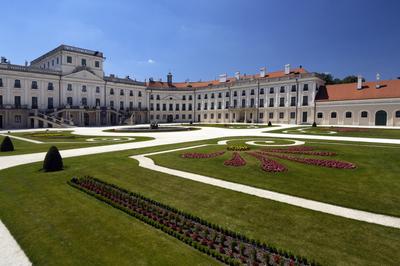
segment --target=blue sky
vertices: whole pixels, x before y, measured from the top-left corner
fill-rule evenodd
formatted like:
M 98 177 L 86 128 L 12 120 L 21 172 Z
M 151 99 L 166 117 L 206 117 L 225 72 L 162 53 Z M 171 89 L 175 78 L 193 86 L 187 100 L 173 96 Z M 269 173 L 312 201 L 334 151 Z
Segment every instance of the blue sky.
M 351 74 L 361 74 L 369 80 L 373 79 L 378 71 L 384 79 L 400 77 L 400 1 L 394 0 L 266 0 L 224 0 L 180 1 L 176 0 L 136 1 L 121 0 L 105 1 L 89 1 L 68 0 L 38 1 L 7 1 L 1 5 L 0 44 L 0 54 L 10 59 L 12 63 L 23 64 L 25 60 L 29 61 L 63 43 L 90 49 L 103 51 L 106 57 L 105 72 L 122 76 L 129 75 L 140 80 L 151 77 L 165 79 L 167 72 L 172 70 L 175 81 L 189 79 L 193 81 L 211 79 L 222 73 L 232 74 L 236 71 L 249 74 L 258 72 L 259 67 L 266 66 L 268 70 L 282 70 L 284 64 L 289 63 L 294 67 L 301 65 L 310 71 L 327 72 L 339 77 Z

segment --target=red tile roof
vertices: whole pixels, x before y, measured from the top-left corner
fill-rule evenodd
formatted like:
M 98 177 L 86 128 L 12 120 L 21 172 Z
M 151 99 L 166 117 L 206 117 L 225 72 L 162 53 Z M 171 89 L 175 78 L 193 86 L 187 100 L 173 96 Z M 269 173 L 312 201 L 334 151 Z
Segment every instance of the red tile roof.
M 319 101 L 332 101 L 355 100 L 380 99 L 381 98 L 400 98 L 400 80 L 383 80 L 378 82 L 363 82 L 363 86 L 362 89 L 357 89 L 357 83 L 340 84 L 332 85 L 327 85 L 326 88 L 319 90 L 316 100 Z M 380 85 L 379 89 L 375 88 L 378 84 Z
M 227 77 L 227 82 L 223 83 L 219 82 L 219 80 L 202 81 L 196 82 L 173 82 L 171 85 L 166 82 L 158 81 L 147 82 L 147 86 L 151 88 L 176 88 L 180 89 L 187 88 L 194 88 L 212 86 L 223 84 L 227 84 L 236 82 L 236 77 Z M 283 77 L 287 75 L 282 71 L 277 71 L 273 72 L 266 73 L 266 78 L 274 78 Z M 241 75 L 239 80 L 256 79 L 260 78 L 259 74 L 252 75 Z M 303 68 L 297 68 L 291 70 L 290 74 L 307 73 L 307 71 Z

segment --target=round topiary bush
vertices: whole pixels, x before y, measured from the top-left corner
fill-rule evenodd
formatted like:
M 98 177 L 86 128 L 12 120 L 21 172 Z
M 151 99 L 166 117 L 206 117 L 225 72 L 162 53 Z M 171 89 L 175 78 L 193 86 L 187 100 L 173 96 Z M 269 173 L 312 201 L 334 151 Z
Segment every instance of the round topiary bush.
M 272 125 L 271 121 L 269 121 L 268 124 L 269 127 L 273 126 Z
M 317 126 L 316 122 L 313 122 L 312 127 L 317 127 Z
M 14 151 L 14 147 L 10 137 L 8 136 L 6 136 L 3 140 L 1 144 L 0 151 L 3 152 Z
M 63 169 L 63 163 L 62 158 L 56 146 L 51 146 L 48 151 L 45 158 L 43 165 L 43 169 L 45 172 L 49 172 L 58 171 Z

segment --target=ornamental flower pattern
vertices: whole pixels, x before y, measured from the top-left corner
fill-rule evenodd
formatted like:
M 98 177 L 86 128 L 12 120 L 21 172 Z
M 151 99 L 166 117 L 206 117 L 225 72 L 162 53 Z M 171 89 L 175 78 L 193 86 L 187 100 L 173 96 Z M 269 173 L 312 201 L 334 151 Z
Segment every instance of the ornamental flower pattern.
M 314 151 L 314 147 L 302 146 L 283 148 L 271 149 L 265 149 L 245 152 L 246 154 L 254 157 L 260 161 L 262 170 L 268 172 L 283 172 L 287 170 L 286 166 L 271 158 L 273 158 L 295 162 L 315 166 L 339 169 L 352 169 L 357 168 L 355 164 L 350 162 L 331 159 L 326 159 L 306 157 L 304 156 L 309 156 L 332 157 L 338 155 L 334 152 L 324 151 Z M 224 166 L 229 166 L 238 167 L 246 165 L 246 160 L 242 157 L 238 151 L 234 151 L 231 159 L 224 162 Z M 213 158 L 221 155 L 225 153 L 224 151 L 205 154 L 201 153 L 185 153 L 180 156 L 184 158 Z

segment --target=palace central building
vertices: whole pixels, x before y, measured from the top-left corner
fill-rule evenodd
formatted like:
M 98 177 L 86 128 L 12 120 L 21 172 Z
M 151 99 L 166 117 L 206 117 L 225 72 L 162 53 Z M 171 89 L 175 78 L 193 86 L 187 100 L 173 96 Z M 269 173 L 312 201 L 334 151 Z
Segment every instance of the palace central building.
M 302 67 L 292 69 L 286 64 L 283 71 L 269 72 L 263 67 L 256 75 L 241 75 L 238 71 L 232 76 L 220 75 L 218 80 L 195 82 L 173 82 L 173 75 L 169 73 L 165 82 L 151 79 L 147 82 L 136 81 L 128 77 L 120 78 L 114 75 L 104 76 L 103 66 L 105 58 L 102 52 L 62 45 L 23 66 L 13 65 L 3 57 L 0 64 L 0 127 L 5 129 L 24 128 L 82 126 L 99 126 L 156 122 L 199 122 L 222 123 L 239 122 L 260 123 L 309 124 L 313 123 L 335 125 L 381 125 L 400 126 L 400 80 L 379 81 L 364 83 L 360 79 L 358 83 L 325 86 L 324 82 L 316 73 L 308 72 Z

